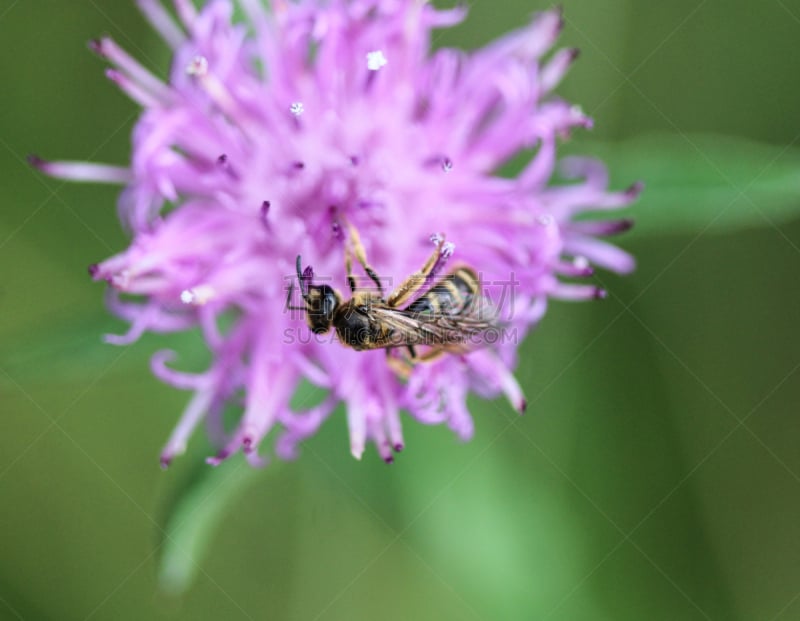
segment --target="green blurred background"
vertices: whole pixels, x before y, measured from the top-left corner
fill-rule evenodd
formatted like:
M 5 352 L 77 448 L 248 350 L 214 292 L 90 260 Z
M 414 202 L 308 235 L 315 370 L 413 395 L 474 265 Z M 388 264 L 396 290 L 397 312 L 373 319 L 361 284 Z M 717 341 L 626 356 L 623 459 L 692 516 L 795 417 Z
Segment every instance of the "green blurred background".
M 612 294 L 603 304 L 555 304 L 523 348 L 518 374 L 531 401 L 527 415 L 518 419 L 505 404 L 474 401 L 476 439 L 461 445 L 447 430 L 406 423 L 407 451 L 389 468 L 370 451 L 360 463 L 351 459 L 341 410 L 305 445 L 301 460 L 253 472 L 236 461 L 216 471 L 205 467 L 203 437 L 166 473 L 158 468 L 158 453 L 188 396 L 153 380 L 146 361 L 153 350 L 171 345 L 202 355 L 195 337 L 148 337 L 126 350 L 100 344 L 100 334 L 123 327 L 103 311 L 101 286 L 90 282 L 85 267 L 127 245 L 115 216 L 115 188 L 64 184 L 35 174 L 24 162 L 24 154 L 124 163 L 137 110 L 102 77 L 103 65 L 86 50 L 85 41 L 106 32 L 162 74 L 168 62 L 166 50 L 129 2 L 114 0 L 1 0 L 0 5 L 0 267 L 0 404 L 0 619 L 110 619 L 441 620 L 800 620 L 800 372 L 800 289 L 800 158 L 794 144 L 800 134 L 800 2 L 796 0 L 563 0 L 567 24 L 561 43 L 581 47 L 583 54 L 559 91 L 596 119 L 596 130 L 574 137 L 563 152 L 599 153 L 610 162 L 618 189 L 643 176 L 649 188 L 632 211 L 638 228 L 618 241 L 640 260 L 633 277 L 598 276 Z M 436 45 L 478 46 L 519 24 L 545 1 L 477 0 L 466 25 L 437 36 Z M 159 574 L 175 589 L 187 588 L 182 596 L 159 589 Z

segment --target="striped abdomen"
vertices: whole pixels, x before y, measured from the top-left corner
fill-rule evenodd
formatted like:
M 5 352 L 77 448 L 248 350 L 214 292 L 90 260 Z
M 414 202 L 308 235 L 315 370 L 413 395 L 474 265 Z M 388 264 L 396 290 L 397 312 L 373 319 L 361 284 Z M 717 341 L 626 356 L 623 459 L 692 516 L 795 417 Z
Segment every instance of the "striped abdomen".
M 442 278 L 422 296 L 405 309 L 411 312 L 438 315 L 442 314 L 456 316 L 469 306 L 473 299 L 479 292 L 479 280 L 477 274 L 470 267 L 459 267 Z

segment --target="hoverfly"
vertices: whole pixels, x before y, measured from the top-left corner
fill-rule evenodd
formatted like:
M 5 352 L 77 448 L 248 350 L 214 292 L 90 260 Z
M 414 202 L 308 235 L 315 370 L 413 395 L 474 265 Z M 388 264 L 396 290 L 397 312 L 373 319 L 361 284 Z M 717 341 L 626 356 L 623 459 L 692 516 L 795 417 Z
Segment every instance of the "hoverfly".
M 325 284 L 313 285 L 313 271 L 310 266 L 303 270 L 300 255 L 296 260 L 297 279 L 305 306 L 289 306 L 295 283 L 290 286 L 286 308 L 305 311 L 309 328 L 316 334 L 323 334 L 334 328 L 340 342 L 357 350 L 386 349 L 390 366 L 402 376 L 407 376 L 413 363 L 431 360 L 444 353 L 467 353 L 481 340 L 480 335 L 495 326 L 493 311 L 485 298 L 480 295 L 480 280 L 474 269 L 460 264 L 434 282 L 438 269 L 453 251 L 440 235 L 432 237 L 437 247 L 420 270 L 407 278 L 385 298 L 380 279 L 368 262 L 356 229 L 349 225 L 350 244 L 345 246 L 345 264 L 348 284 L 353 296 L 346 302 L 339 292 Z M 353 254 L 375 286 L 368 289 L 359 288 L 352 272 Z M 404 360 L 391 356 L 391 350 L 403 347 L 409 354 Z M 428 346 L 424 353 L 418 355 L 417 346 Z

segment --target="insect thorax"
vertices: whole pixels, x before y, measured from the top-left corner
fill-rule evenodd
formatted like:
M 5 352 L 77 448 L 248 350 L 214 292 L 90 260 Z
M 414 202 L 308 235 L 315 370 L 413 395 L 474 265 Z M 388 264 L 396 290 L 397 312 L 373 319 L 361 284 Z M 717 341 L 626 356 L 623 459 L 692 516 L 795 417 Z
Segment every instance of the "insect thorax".
M 372 304 L 381 303 L 380 298 L 362 294 L 356 294 L 352 299 L 338 307 L 333 317 L 333 321 L 339 340 L 343 343 L 357 349 L 365 348 L 380 336 L 380 327 L 373 324 L 370 315 L 370 308 Z

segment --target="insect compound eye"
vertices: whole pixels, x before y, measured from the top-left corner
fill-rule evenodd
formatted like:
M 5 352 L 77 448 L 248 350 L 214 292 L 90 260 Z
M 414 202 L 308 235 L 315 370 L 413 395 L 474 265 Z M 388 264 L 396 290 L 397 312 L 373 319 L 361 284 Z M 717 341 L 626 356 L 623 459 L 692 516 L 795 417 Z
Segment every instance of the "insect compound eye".
M 307 319 L 312 331 L 318 334 L 322 334 L 330 330 L 332 318 L 339 303 L 336 293 L 330 286 L 323 285 L 310 287 L 309 295 L 307 301 Z
M 338 302 L 334 291 L 330 287 L 324 286 L 327 290 L 322 292 L 321 309 L 320 307 L 321 314 L 325 317 L 331 317 L 336 309 Z

